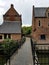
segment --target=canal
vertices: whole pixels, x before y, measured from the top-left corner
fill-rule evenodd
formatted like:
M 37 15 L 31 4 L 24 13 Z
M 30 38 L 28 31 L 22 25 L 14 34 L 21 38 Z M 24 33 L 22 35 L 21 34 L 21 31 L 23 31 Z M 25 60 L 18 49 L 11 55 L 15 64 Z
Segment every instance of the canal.
M 10 63 L 10 65 L 29 65 L 33 65 L 33 61 L 31 48 L 30 38 L 26 38 L 26 41 L 23 45 L 18 51 L 18 54 L 16 51 L 14 54 L 11 58 Z M 7 65 L 9 65 L 8 63 L 7 61 Z

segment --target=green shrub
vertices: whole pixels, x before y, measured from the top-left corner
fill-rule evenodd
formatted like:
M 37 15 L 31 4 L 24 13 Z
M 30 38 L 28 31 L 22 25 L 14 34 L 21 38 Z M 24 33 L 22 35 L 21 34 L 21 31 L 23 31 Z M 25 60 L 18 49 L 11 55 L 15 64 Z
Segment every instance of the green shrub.
M 6 55 L 4 56 L 5 58 L 3 59 L 8 59 L 17 49 L 18 51 L 19 46 L 20 48 L 21 46 L 25 41 L 25 37 L 24 37 L 20 40 L 22 41 L 15 41 L 10 39 L 6 39 L 2 42 L 0 42 L 0 50 L 4 50 L 2 52 Z

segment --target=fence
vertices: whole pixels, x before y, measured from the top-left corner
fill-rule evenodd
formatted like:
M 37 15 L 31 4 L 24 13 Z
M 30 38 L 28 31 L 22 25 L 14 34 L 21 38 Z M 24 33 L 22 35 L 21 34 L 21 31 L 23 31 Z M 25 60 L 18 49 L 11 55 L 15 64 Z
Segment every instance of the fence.
M 49 44 L 48 43 L 46 44 L 37 44 L 32 41 L 32 38 L 31 40 L 31 45 L 32 49 L 33 59 L 34 65 L 49 65 Z

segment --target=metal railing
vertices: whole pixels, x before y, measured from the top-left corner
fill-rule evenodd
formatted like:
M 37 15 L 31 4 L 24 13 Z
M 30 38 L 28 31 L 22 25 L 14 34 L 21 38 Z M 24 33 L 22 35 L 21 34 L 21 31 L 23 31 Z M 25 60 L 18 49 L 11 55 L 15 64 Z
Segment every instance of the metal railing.
M 32 52 L 34 65 L 49 65 L 49 44 L 48 43 L 46 44 L 38 44 L 33 42 L 31 38 L 31 42 Z

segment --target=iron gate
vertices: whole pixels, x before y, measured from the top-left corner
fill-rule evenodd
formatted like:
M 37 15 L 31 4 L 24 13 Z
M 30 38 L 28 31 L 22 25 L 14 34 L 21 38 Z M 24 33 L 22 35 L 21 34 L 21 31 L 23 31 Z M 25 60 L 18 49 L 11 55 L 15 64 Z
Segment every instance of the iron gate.
M 33 57 L 33 61 L 34 65 L 49 65 L 49 44 L 37 44 L 32 41 L 32 38 L 31 40 L 31 44 Z

